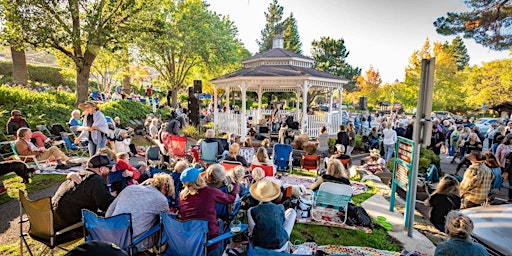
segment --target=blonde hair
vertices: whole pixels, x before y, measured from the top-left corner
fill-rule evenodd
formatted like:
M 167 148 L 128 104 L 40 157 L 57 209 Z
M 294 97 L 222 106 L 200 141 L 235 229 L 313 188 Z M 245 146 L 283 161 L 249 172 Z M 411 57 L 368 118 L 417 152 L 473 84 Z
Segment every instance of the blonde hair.
M 143 184 L 147 185 L 151 185 L 155 187 L 160 191 L 161 191 L 163 187 L 167 192 L 167 195 L 174 197 L 175 195 L 175 189 L 174 182 L 170 175 L 166 173 L 157 173 L 151 178 L 145 181 Z
M 121 152 L 116 154 L 116 158 L 119 162 L 120 159 L 126 159 L 128 155 L 128 153 L 126 152 Z
M 240 148 L 239 144 L 237 143 L 233 143 L 229 148 L 229 155 L 234 157 L 234 156 L 238 155 Z
M 194 182 L 184 182 L 183 184 L 184 188 L 183 189 L 180 193 L 180 199 L 185 200 L 187 199 L 188 195 L 194 195 L 199 194 L 199 190 L 207 186 L 206 182 L 205 181 L 201 176 L 202 175 L 198 175 L 198 176 Z
M 447 233 L 450 237 L 454 237 L 466 240 L 469 238 L 474 228 L 474 225 L 471 219 L 459 211 L 450 211 L 446 217 L 446 222 L 445 226 Z
M 455 195 L 459 196 L 459 181 L 454 177 L 450 175 L 445 175 L 440 181 L 434 193 L 434 194 Z
M 117 159 L 115 153 L 109 148 L 105 147 L 100 149 L 99 149 L 96 154 L 96 155 L 101 154 L 106 154 L 111 160 L 116 159 Z
M 264 147 L 269 147 L 270 145 L 270 140 L 267 138 L 266 138 L 261 142 L 261 146 Z
M 252 144 L 251 139 L 252 138 L 248 137 L 244 139 L 243 144 L 244 147 L 252 147 Z
M 332 160 L 334 161 L 329 161 L 329 165 L 328 163 L 326 174 L 330 175 L 336 178 L 347 178 L 348 180 L 348 175 L 345 168 L 339 160 Z
M 269 157 L 268 158 L 268 153 L 265 147 L 259 147 L 256 153 L 256 157 L 257 159 L 260 163 L 264 163 L 268 161 Z
M 263 179 L 265 177 L 265 173 L 263 169 L 259 167 L 257 167 L 252 170 L 251 175 L 255 182 L 256 182 Z

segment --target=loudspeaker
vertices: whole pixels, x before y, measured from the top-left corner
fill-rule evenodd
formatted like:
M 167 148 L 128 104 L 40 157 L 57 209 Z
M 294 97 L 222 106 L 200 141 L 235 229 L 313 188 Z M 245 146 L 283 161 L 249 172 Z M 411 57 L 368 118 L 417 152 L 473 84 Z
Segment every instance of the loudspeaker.
M 194 87 L 188 87 L 188 92 L 189 98 L 193 98 L 194 96 Z
M 189 114 L 188 112 L 189 120 L 189 124 L 192 125 L 197 126 L 199 123 L 199 99 L 198 99 L 194 97 L 189 97 L 188 102 L 188 108 Z
M 195 80 L 193 81 L 194 93 L 196 93 L 201 94 L 202 92 L 202 81 L 200 80 Z
M 369 99 L 365 96 L 363 96 L 359 98 L 359 109 L 362 110 L 367 110 L 367 99 Z

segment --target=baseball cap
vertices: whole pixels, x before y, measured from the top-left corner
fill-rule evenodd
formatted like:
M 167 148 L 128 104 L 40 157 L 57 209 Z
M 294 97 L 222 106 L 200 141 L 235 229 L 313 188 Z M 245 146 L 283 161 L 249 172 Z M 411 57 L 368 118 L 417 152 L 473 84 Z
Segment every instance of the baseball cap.
M 105 166 L 110 168 L 116 163 L 112 161 L 111 161 L 107 154 L 99 154 L 98 155 L 94 155 L 88 162 L 88 167 L 91 168 L 97 168 Z
M 180 179 L 182 183 L 188 182 L 192 182 L 191 183 L 195 182 L 200 173 L 204 170 L 204 168 L 200 168 L 190 167 L 186 169 L 181 173 Z

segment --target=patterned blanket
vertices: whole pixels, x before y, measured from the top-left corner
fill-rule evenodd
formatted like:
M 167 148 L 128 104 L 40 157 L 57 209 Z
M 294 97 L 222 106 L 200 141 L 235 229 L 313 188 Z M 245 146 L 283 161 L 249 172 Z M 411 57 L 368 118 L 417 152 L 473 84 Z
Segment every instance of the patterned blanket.
M 343 223 L 343 213 L 338 210 L 331 208 L 327 208 L 319 206 L 313 206 L 311 213 L 311 217 L 307 218 L 299 218 L 298 216 L 296 222 L 299 223 L 311 225 L 316 225 L 325 226 L 336 227 L 355 230 L 360 230 L 366 233 L 372 233 L 371 228 L 358 226 L 351 226 L 347 224 Z

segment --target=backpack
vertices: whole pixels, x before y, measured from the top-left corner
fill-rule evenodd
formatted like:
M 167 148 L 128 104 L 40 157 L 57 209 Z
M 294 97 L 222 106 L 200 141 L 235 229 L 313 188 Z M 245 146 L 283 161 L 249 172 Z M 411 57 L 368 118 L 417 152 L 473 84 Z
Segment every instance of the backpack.
M 370 217 L 364 208 L 355 205 L 351 203 L 349 203 L 348 207 L 347 220 L 347 224 L 353 226 L 357 226 L 370 227 L 372 226 L 372 222 Z
M 439 172 L 437 168 L 434 164 L 431 164 L 427 169 L 424 175 L 423 176 L 427 182 L 435 183 L 439 182 Z

